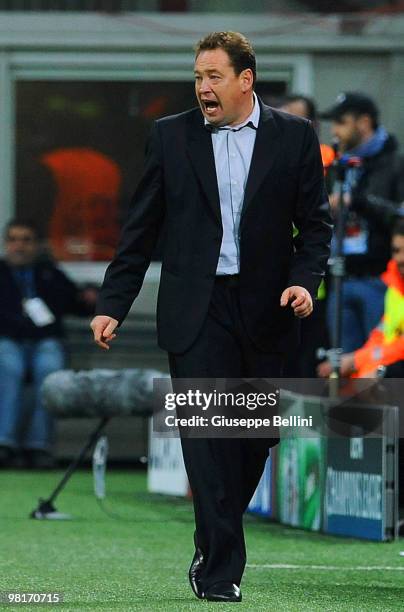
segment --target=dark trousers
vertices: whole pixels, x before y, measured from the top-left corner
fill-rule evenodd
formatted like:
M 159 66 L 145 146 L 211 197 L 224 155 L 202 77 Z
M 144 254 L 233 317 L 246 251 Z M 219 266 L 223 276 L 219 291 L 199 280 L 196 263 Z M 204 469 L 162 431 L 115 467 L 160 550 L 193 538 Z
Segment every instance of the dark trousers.
M 207 561 L 200 580 L 204 589 L 220 581 L 229 581 L 239 585 L 244 571 L 246 556 L 242 519 L 244 513 L 260 479 L 268 454 L 269 447 L 276 443 L 277 439 L 219 438 L 181 438 L 185 465 L 193 497 L 196 528 L 196 539 Z M 189 350 L 182 354 L 169 354 L 171 378 L 246 378 L 250 377 L 277 378 L 281 376 L 284 358 L 282 353 L 270 353 L 259 351 L 251 342 L 245 331 L 239 308 L 237 277 L 218 277 L 215 283 L 208 314 L 198 338 Z

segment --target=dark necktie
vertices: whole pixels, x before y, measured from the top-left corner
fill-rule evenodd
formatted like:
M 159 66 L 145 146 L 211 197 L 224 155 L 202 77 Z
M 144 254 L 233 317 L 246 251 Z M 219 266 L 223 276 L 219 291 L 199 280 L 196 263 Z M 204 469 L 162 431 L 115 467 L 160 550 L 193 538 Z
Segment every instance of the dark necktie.
M 252 122 L 253 121 L 249 121 L 248 123 L 238 128 L 224 127 L 217 127 L 209 123 L 205 124 L 205 128 L 211 133 L 216 133 L 220 131 L 228 131 L 237 132 L 246 127 L 249 127 L 255 130 L 256 128 Z

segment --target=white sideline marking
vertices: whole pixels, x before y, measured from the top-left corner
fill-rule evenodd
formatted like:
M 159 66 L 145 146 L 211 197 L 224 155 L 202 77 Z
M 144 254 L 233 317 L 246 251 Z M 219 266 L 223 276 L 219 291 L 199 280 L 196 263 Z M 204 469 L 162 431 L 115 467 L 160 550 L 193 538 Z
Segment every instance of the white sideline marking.
M 375 570 L 392 571 L 404 571 L 404 566 L 357 566 L 353 567 L 341 566 L 317 565 L 305 565 L 283 564 L 247 564 L 246 567 L 253 569 L 301 569 L 341 571 L 371 571 Z

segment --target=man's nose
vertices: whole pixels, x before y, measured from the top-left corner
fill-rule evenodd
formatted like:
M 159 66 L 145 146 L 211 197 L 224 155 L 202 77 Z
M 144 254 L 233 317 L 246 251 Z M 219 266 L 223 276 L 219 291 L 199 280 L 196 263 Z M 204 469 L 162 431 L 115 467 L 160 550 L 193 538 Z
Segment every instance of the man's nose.
M 201 79 L 199 86 L 199 92 L 200 94 L 212 92 L 208 79 Z

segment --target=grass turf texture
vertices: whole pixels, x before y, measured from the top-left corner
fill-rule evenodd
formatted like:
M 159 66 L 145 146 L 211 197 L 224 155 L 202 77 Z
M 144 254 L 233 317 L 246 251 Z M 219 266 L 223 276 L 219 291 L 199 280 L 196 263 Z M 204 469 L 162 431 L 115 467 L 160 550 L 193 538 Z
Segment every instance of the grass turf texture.
M 339 566 L 341 570 L 295 569 L 275 569 L 247 567 L 242 585 L 243 599 L 242 604 L 220 604 L 196 600 L 186 579 L 192 553 L 193 516 L 191 503 L 187 500 L 148 494 L 146 490 L 146 475 L 141 472 L 110 472 L 107 476 L 107 499 L 104 506 L 121 517 L 112 519 L 103 512 L 93 495 L 91 473 L 86 471 L 76 473 L 56 502 L 59 511 L 73 513 L 73 521 L 37 521 L 27 518 L 39 496 L 47 496 L 57 481 L 58 473 L 2 472 L 0 474 L 1 505 L 0 510 L 0 591 L 16 590 L 26 592 L 64 592 L 64 603 L 49 605 L 0 605 L 1 610 L 72 610 L 174 611 L 218 609 L 222 610 L 289 611 L 349 611 L 404 610 L 404 571 L 379 570 L 363 571 L 348 569 L 358 566 L 404 567 L 404 558 L 398 555 L 404 547 L 403 540 L 393 543 L 372 543 L 319 535 L 291 529 L 252 517 L 246 517 L 245 522 L 249 565 L 279 564 Z

